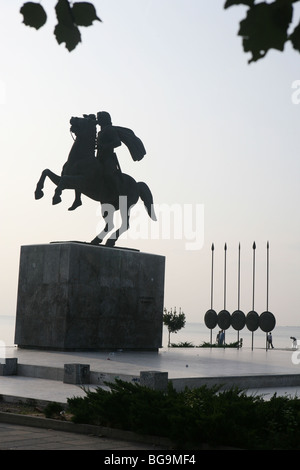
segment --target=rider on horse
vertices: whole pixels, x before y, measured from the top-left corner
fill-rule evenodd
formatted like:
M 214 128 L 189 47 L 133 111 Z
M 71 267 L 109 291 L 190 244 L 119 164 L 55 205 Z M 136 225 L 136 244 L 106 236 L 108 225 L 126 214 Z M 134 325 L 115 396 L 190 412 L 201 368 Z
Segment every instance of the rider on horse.
M 96 157 L 102 167 L 113 193 L 116 193 L 119 197 L 121 186 L 122 172 L 114 149 L 122 145 L 117 129 L 117 128 L 112 125 L 111 117 L 108 112 L 103 111 L 97 113 L 97 121 L 101 128 L 100 132 L 98 133 L 97 144 L 97 153 Z
M 146 153 L 144 146 L 141 140 L 135 135 L 133 131 L 127 128 L 112 125 L 111 117 L 109 113 L 105 111 L 97 112 L 97 121 L 101 128 L 97 138 L 97 152 L 96 157 L 102 168 L 112 193 L 112 199 L 116 199 L 121 194 L 122 180 L 122 174 L 118 159 L 114 149 L 122 145 L 122 141 L 126 145 L 134 161 L 138 161 L 142 159 Z M 80 195 L 77 191 L 75 200 L 69 210 L 73 210 L 82 204 Z
M 74 211 L 81 203 L 80 197 L 82 193 L 89 198 L 101 204 L 102 216 L 105 221 L 105 228 L 90 243 L 100 245 L 114 227 L 113 216 L 116 211 L 120 211 L 121 219 L 121 226 L 109 236 L 105 244 L 112 247 L 123 233 L 129 229 L 130 209 L 141 199 L 149 216 L 153 220 L 157 220 L 153 208 L 153 197 L 150 189 L 145 182 L 138 182 L 130 176 L 122 173 L 114 150 L 123 143 L 127 146 L 133 160 L 138 161 L 142 159 L 146 153 L 144 146 L 140 139 L 129 129 L 112 125 L 110 115 L 102 111 L 98 116 L 98 122 L 95 115 L 70 118 L 71 132 L 75 134 L 76 138 L 69 153 L 67 162 L 64 166 L 60 175 L 55 173 L 48 169 L 44 169 L 37 184 L 35 192 L 35 199 L 41 199 L 44 194 L 43 189 L 47 176 L 56 186 L 52 201 L 54 205 L 60 203 L 62 192 L 66 189 L 76 190 L 76 198 L 70 209 Z M 102 127 L 98 135 L 98 146 L 96 154 L 96 127 L 98 123 Z M 121 204 L 119 196 L 126 198 L 126 204 Z M 107 205 L 111 205 L 111 209 L 107 211 Z M 120 189 L 117 193 L 118 185 Z

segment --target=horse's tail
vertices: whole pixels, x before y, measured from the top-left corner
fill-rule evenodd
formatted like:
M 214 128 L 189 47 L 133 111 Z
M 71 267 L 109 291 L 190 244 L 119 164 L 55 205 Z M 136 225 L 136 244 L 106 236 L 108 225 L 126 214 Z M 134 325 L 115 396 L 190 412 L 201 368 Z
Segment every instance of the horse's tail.
M 142 200 L 144 203 L 146 209 L 151 219 L 155 221 L 157 220 L 154 209 L 153 202 L 153 197 L 151 192 L 149 188 L 146 183 L 142 182 L 137 183 L 138 187 L 139 195 Z

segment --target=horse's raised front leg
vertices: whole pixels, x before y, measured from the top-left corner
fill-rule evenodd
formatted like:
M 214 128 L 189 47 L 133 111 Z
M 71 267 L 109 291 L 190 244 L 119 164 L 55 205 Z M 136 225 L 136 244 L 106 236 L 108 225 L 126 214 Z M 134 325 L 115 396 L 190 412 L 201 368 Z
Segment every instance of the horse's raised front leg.
M 35 192 L 35 199 L 41 199 L 44 195 L 43 189 L 45 180 L 47 176 L 48 176 L 51 181 L 56 185 L 58 185 L 60 181 L 61 177 L 57 175 L 50 170 L 49 169 L 45 169 L 42 173 L 40 178 L 37 184 Z
M 114 221 L 113 221 L 115 210 L 114 206 L 113 206 L 109 204 L 103 204 L 101 208 L 102 216 L 105 221 L 105 226 L 101 233 L 98 234 L 91 242 L 91 244 L 96 245 L 97 245 L 101 244 L 106 235 L 114 228 Z

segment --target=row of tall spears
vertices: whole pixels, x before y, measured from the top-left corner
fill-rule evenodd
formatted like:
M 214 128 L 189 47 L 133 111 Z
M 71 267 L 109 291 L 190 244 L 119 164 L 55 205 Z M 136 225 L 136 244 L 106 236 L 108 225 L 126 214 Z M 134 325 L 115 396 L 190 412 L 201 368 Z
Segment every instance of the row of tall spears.
M 267 261 L 266 304 L 266 311 L 265 311 L 259 315 L 255 310 L 254 306 L 255 288 L 255 263 L 256 245 L 254 241 L 252 248 L 253 249 L 252 290 L 252 309 L 246 314 L 240 310 L 240 261 L 241 247 L 239 242 L 238 251 L 238 304 L 237 309 L 231 315 L 226 309 L 226 298 L 227 264 L 227 244 L 224 245 L 224 308 L 218 314 L 213 308 L 213 295 L 214 273 L 214 243 L 212 243 L 211 250 L 212 261 L 211 268 L 211 308 L 205 313 L 204 320 L 205 324 L 210 330 L 210 344 L 212 344 L 212 330 L 217 326 L 222 330 L 226 331 L 231 325 L 237 332 L 237 340 L 239 344 L 239 333 L 246 325 L 247 329 L 252 333 L 251 347 L 253 351 L 254 336 L 254 332 L 259 328 L 266 333 L 266 350 L 267 348 L 267 334 L 274 329 L 276 322 L 274 315 L 268 309 L 269 305 L 269 242 L 267 242 Z

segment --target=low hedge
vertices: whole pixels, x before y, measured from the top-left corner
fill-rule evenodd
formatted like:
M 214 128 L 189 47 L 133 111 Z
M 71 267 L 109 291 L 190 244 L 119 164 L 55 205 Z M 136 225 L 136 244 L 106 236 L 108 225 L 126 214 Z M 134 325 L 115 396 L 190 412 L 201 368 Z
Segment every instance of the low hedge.
M 281 397 L 275 395 L 268 401 L 259 395 L 247 395 L 244 391 L 234 388 L 222 392 L 219 387 L 210 388 L 203 386 L 196 389 L 187 389 L 177 393 L 170 382 L 167 392 L 156 391 L 133 383 L 116 380 L 116 383 L 107 383 L 110 390 L 98 388 L 94 391 L 86 390 L 85 397 L 74 397 L 68 399 L 68 407 L 73 416 L 73 422 L 98 425 L 133 431 L 138 433 L 161 436 L 170 438 L 177 449 L 200 449 L 203 443 L 213 446 L 228 446 L 243 449 L 260 450 L 281 449 L 300 450 L 300 402 L 299 398 Z

